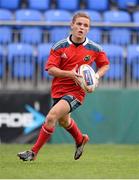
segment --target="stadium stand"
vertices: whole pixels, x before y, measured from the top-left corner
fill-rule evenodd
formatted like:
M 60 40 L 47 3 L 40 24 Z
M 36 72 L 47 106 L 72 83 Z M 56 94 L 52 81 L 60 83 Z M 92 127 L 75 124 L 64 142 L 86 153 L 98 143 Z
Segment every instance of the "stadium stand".
M 92 0 L 94 1 L 90 0 L 86 0 L 86 7 L 89 9 L 99 11 L 105 11 L 109 9 L 109 4 L 108 0 L 101 0 L 101 3 L 98 2 L 98 0 Z
M 124 23 L 132 21 L 131 20 L 130 14 L 127 12 L 119 10 L 118 11 L 116 10 L 112 10 L 108 11 L 105 11 L 103 15 L 104 19 L 104 22 L 111 23 L 109 22 L 117 23 L 115 22 L 121 23 L 126 22 Z
M 131 31 L 128 29 L 122 28 L 124 29 L 119 28 L 115 28 L 111 30 L 110 31 L 109 36 L 110 34 L 110 42 L 111 44 L 122 45 L 124 46 L 130 44 L 131 42 Z
M 57 21 L 62 22 L 60 21 L 64 22 L 63 21 L 67 22 L 71 21 L 71 13 L 68 11 L 64 10 L 60 10 L 56 9 L 58 10 L 49 10 L 45 12 L 44 16 L 46 21 L 49 22 L 59 22 Z
M 79 0 L 74 0 L 66 1 L 66 2 L 65 4 L 65 0 L 57 0 L 56 3 L 57 10 L 58 9 L 62 9 L 67 10 L 74 11 L 79 9 Z
M 42 29 L 35 27 L 25 27 L 27 28 L 23 28 L 21 31 L 21 42 L 26 43 L 33 44 L 35 44 L 33 45 L 38 44 L 42 42 Z
M 18 9 L 15 13 L 15 17 L 16 21 L 41 21 L 42 19 L 42 15 L 40 11 L 28 9 L 20 9 L 19 11 Z
M 0 81 L 3 79 L 5 70 L 6 70 L 5 67 L 5 61 L 3 60 L 4 52 L 3 48 L 4 47 L 0 46 Z
M 126 10 L 128 7 L 136 7 L 138 2 L 138 0 L 118 0 L 117 3 L 119 8 L 122 9 Z
M 139 45 L 129 45 L 127 48 L 127 61 L 128 65 L 131 75 L 132 80 L 139 80 Z
M 53 42 L 54 43 L 62 39 L 66 38 L 69 34 L 70 29 L 66 27 L 56 27 L 52 29 L 49 31 L 49 42 Z
M 87 13 L 90 17 L 93 22 L 101 22 L 102 21 L 102 17 L 100 13 L 100 12 L 92 10 L 80 10 L 83 12 Z
M 22 83 L 23 82 L 27 83 L 28 81 L 28 87 L 33 87 L 35 79 L 35 58 L 33 54 L 33 50 L 34 51 L 32 46 L 28 44 L 20 43 L 11 43 L 13 44 L 9 44 L 7 50 L 8 48 L 8 61 L 9 77 L 10 81 L 9 83 L 15 84 L 16 82 L 16 86 L 17 88 L 21 80 Z
M 44 11 L 50 8 L 50 0 L 38 0 L 40 1 L 36 0 L 28 0 L 28 8 L 30 9 L 34 9 Z
M 0 44 L 4 45 L 5 44 L 11 43 L 12 41 L 12 28 L 8 27 L 0 27 Z
M 122 47 L 118 45 L 113 44 L 109 44 L 107 45 L 103 45 L 103 48 L 105 52 L 106 52 L 111 64 L 111 67 L 106 74 L 104 78 L 111 80 L 123 80 L 124 78 L 124 63 L 125 65 L 124 61 L 123 52 L 123 47 Z
M 1 0 L 0 3 L 0 8 L 4 8 L 2 9 L 6 8 L 5 9 L 15 10 L 19 8 L 21 3 L 21 0 L 9 0 L 11 1 L 7 0 Z
M 52 77 L 48 75 L 48 73 L 44 70 L 45 68 L 45 64 L 49 54 L 51 48 L 53 44 L 51 43 L 43 43 L 45 44 L 40 44 L 38 47 L 38 62 L 37 60 L 38 66 L 38 73 L 39 71 L 38 76 L 39 80 L 45 81 L 43 80 L 47 79 L 45 80 L 50 80 Z
M 10 11 L 6 9 L 0 9 L 0 20 L 3 21 L 10 20 L 8 21 L 13 20 L 13 13 Z
M 102 31 L 100 29 L 96 28 L 91 28 L 87 36 L 88 38 L 93 39 L 94 42 L 98 43 L 102 43 Z
M 139 1 L 135 0 L 101 0 L 101 3 L 97 2 L 100 0 L 73 0 L 68 1 L 60 0 L 22 0 L 0 0 L 0 69 L 0 78 L 2 78 L 3 72 L 5 75 L 2 81 L 3 86 L 11 83 L 16 80 L 16 85 L 21 84 L 20 81 L 29 81 L 29 87 L 33 87 L 46 79 L 47 82 L 52 80 L 44 70 L 44 64 L 46 60 L 52 44 L 65 37 L 70 33 L 69 28 L 69 22 L 71 19 L 74 12 L 81 11 L 88 13 L 92 20 L 91 30 L 87 36 L 95 42 L 102 44 L 110 59 L 111 63 L 111 67 L 104 80 L 109 82 L 122 81 L 125 86 L 128 86 L 126 82 L 136 80 L 137 84 L 139 80 L 138 63 L 134 56 L 139 54 L 138 49 L 139 37 L 138 26 L 135 27 L 139 21 Z M 30 55 L 24 54 L 26 47 L 30 50 Z M 135 7 L 130 11 L 129 7 Z M 26 61 L 22 64 L 21 59 Z M 25 24 L 20 25 L 21 21 Z M 16 64 L 12 63 L 16 60 Z M 33 65 L 31 69 L 31 61 Z M 26 71 L 24 67 L 28 67 Z M 17 63 L 17 56 L 19 60 Z M 25 78 L 25 71 L 27 76 Z M 21 72 L 18 71 L 22 68 Z M 15 53 L 21 53 L 19 55 Z M 3 58 L 4 66 L 2 60 Z

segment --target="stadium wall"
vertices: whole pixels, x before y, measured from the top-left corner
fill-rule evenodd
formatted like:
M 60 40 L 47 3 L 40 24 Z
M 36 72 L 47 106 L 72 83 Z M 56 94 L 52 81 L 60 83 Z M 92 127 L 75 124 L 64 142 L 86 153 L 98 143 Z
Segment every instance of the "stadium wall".
M 122 90 L 98 90 L 93 93 L 88 95 L 83 106 L 82 106 L 74 112 L 73 112 L 72 116 L 85 134 L 87 132 L 90 138 L 90 143 L 124 143 L 126 144 L 139 143 L 139 109 L 138 111 L 139 103 L 139 90 L 120 89 Z M 68 142 L 73 142 L 68 134 L 63 129 L 59 127 L 53 137 L 52 141 L 53 143 Z
M 87 95 L 85 103 L 74 112 L 73 111 L 72 116 L 76 121 L 79 126 L 83 132 L 88 134 L 90 138 L 90 143 L 124 143 L 126 144 L 139 143 L 139 113 L 138 109 L 139 105 L 139 91 L 131 89 L 120 89 L 104 90 L 100 89 L 91 94 Z M 32 92 L 28 93 L 23 92 L 15 93 L 7 92 L 0 94 L 1 103 L 0 104 L 0 141 L 3 143 L 31 143 L 35 141 L 39 132 L 40 128 L 51 105 L 50 94 L 48 93 L 37 93 Z M 74 142 L 71 136 L 62 128 L 57 124 L 56 130 L 49 142 L 50 143 L 72 143 Z

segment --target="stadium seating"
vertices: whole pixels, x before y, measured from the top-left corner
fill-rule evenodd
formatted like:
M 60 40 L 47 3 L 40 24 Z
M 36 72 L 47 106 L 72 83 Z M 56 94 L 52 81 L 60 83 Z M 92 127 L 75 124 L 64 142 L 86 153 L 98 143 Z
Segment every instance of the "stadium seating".
M 133 22 L 138 23 L 139 23 L 139 12 L 137 11 L 138 12 L 134 12 L 133 15 Z
M 40 28 L 34 27 L 25 27 L 27 28 L 23 28 L 21 31 L 21 42 L 26 43 L 35 44 L 33 45 L 38 44 L 42 42 L 42 30 Z
M 101 22 L 102 21 L 102 17 L 100 13 L 98 11 L 90 10 L 80 10 L 83 12 L 87 13 L 90 17 L 93 22 Z
M 110 30 L 110 34 L 109 32 L 110 38 L 110 43 L 112 44 L 121 45 L 125 45 L 123 46 L 130 44 L 131 42 L 131 33 L 129 29 L 113 28 L 115 29 Z
M 86 7 L 89 9 L 99 11 L 105 11 L 109 9 L 109 4 L 108 0 L 86 0 Z
M 92 30 L 91 28 L 87 36 L 88 38 L 97 43 L 102 43 L 102 31 L 100 29 L 96 28 L 92 28 Z
M 110 22 L 116 23 L 119 22 L 117 23 L 130 22 L 131 20 L 131 18 L 128 12 L 124 11 L 110 10 L 111 11 L 106 11 L 103 13 L 104 21 L 105 22 L 109 23 Z
M 13 20 L 13 16 L 12 12 L 6 9 L 0 9 L 0 20 L 3 21 L 7 20 L 5 21 L 10 20 L 8 21 Z
M 72 0 L 68 1 L 62 0 L 58 0 L 56 1 L 57 7 L 58 9 L 62 9 L 67 10 L 74 11 L 79 9 L 79 0 Z
M 5 66 L 6 63 L 5 62 L 3 56 L 4 58 L 4 51 L 2 46 L 0 46 L 0 80 L 4 77 L 4 73 L 6 69 Z
M 48 0 L 28 0 L 28 8 L 30 9 L 43 10 L 43 11 L 49 9 L 50 7 L 50 2 L 52 1 Z
M 71 21 L 71 13 L 69 11 L 63 10 L 49 10 L 44 13 L 45 19 L 45 21 L 50 22 L 55 22 L 66 21 L 64 22 L 68 21 L 67 22 Z
M 19 8 L 21 3 L 21 0 L 1 0 L 0 3 L 0 8 L 2 8 L 14 10 Z
M 41 21 L 42 20 L 42 16 L 41 12 L 40 12 L 36 10 L 24 9 L 20 9 L 22 10 L 17 10 L 15 13 L 15 17 L 16 21 Z
M 70 31 L 68 27 L 67 28 L 65 27 L 59 27 L 61 28 L 56 27 L 51 30 L 49 30 L 49 42 L 53 42 L 54 43 L 58 41 L 67 37 L 68 36 Z
M 39 69 L 39 74 L 41 79 L 45 79 L 49 80 L 53 78 L 49 75 L 48 76 L 48 72 L 44 70 L 45 68 L 45 64 L 49 55 L 50 51 L 50 50 L 52 47 L 52 43 L 45 43 L 38 45 L 38 59 L 37 61 Z
M 138 0 L 118 0 L 117 2 L 118 8 L 126 10 L 128 7 L 134 7 L 138 4 Z
M 0 27 L 0 44 L 6 44 L 11 43 L 12 39 L 12 29 L 9 27 Z
M 33 79 L 35 71 L 35 58 L 33 56 L 33 47 L 31 45 L 18 43 L 13 43 L 15 44 L 9 44 L 8 47 L 8 59 L 9 69 L 11 70 L 10 75 L 10 76 L 12 79 L 17 78 Z
M 106 74 L 104 78 L 111 80 L 120 80 L 124 79 L 124 64 L 123 51 L 123 47 L 119 46 L 120 45 L 109 44 L 105 44 L 102 46 L 108 57 L 110 61 L 111 66 L 107 73 Z
M 131 74 L 133 79 L 138 79 L 139 81 L 139 45 L 129 45 L 127 48 L 127 62 L 129 66 Z

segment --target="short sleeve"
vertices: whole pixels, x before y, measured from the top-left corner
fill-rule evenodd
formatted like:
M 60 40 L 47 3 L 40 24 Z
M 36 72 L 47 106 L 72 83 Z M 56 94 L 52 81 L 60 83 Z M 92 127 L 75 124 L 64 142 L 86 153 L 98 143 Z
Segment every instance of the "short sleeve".
M 99 51 L 101 52 L 97 52 L 97 56 L 95 60 L 96 64 L 98 68 L 102 67 L 102 66 L 110 64 L 109 59 L 107 57 L 106 53 L 103 51 Z
M 60 51 L 57 51 L 53 49 L 51 49 L 50 54 L 45 65 L 45 70 L 47 70 L 52 67 L 59 67 L 61 57 L 60 59 Z

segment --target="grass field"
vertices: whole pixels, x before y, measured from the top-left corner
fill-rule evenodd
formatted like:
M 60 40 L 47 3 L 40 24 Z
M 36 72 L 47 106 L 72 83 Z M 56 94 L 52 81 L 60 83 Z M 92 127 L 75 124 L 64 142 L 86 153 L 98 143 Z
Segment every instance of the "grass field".
M 80 160 L 76 161 L 73 159 L 74 149 L 74 145 L 65 145 L 48 145 L 44 146 L 40 152 L 36 161 L 32 162 L 23 162 L 19 160 L 17 156 L 16 157 L 17 152 L 29 149 L 30 145 L 0 145 L 0 179 L 11 179 L 9 178 L 18 179 L 62 179 L 78 179 L 80 178 L 85 179 L 89 178 L 91 179 L 95 178 L 96 179 L 105 178 L 109 179 L 120 178 L 122 179 L 127 178 L 139 178 L 139 145 L 87 145 L 84 153 Z

